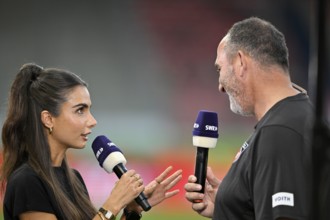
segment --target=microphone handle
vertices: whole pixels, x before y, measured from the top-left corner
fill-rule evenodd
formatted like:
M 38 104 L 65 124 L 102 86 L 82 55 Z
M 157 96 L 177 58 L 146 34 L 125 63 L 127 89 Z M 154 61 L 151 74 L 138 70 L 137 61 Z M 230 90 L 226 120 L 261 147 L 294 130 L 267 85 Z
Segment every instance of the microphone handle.
M 116 165 L 113 169 L 114 173 L 116 174 L 119 179 L 120 179 L 123 174 L 127 172 L 127 170 L 125 166 L 124 167 L 123 163 L 120 163 Z
M 142 191 L 135 199 L 136 202 L 142 207 L 144 211 L 148 211 L 152 208 L 151 207 L 146 197 Z M 121 163 L 118 163 L 113 169 L 114 173 L 116 174 L 118 178 L 121 178 L 122 175 L 127 172 L 127 170 L 125 166 Z
M 197 147 L 196 158 L 195 171 L 195 175 L 197 178 L 197 179 L 196 183 L 200 184 L 202 187 L 202 189 L 198 192 L 203 193 L 204 193 L 205 187 L 206 175 L 207 171 L 208 155 L 209 148 Z

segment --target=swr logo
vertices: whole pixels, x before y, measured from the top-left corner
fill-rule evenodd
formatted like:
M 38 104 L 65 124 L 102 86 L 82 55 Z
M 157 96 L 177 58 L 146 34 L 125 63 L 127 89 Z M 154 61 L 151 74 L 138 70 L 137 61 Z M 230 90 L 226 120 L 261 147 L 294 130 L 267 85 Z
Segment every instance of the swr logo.
M 96 156 L 97 159 L 103 151 L 103 148 L 101 148 L 97 151 Z
M 108 142 L 107 144 L 109 147 L 116 146 L 113 142 Z
M 218 130 L 217 126 L 207 125 L 205 126 L 205 130 L 217 131 Z

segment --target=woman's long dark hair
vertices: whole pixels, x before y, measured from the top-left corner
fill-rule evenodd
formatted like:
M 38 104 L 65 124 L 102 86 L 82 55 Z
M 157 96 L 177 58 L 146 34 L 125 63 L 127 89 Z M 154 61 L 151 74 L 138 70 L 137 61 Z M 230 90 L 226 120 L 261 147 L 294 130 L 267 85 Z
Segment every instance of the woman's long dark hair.
M 83 86 L 87 87 L 87 84 L 76 75 L 68 71 L 52 68 L 44 69 L 34 64 L 25 64 L 21 68 L 14 81 L 10 90 L 7 116 L 2 129 L 3 157 L 3 161 L 1 169 L 2 192 L 4 192 L 7 179 L 13 172 L 16 169 L 24 163 L 28 163 L 32 168 L 50 187 L 53 191 L 59 207 L 66 219 L 92 219 L 96 212 L 84 187 L 73 172 L 69 167 L 65 158 L 62 164 L 65 170 L 74 194 L 74 202 L 72 202 L 62 189 L 59 182 L 55 176 L 54 170 L 52 166 L 50 147 L 46 136 L 45 129 L 41 120 L 41 112 L 45 110 L 49 111 L 55 117 L 59 115 L 61 106 L 66 100 L 67 95 L 77 86 Z

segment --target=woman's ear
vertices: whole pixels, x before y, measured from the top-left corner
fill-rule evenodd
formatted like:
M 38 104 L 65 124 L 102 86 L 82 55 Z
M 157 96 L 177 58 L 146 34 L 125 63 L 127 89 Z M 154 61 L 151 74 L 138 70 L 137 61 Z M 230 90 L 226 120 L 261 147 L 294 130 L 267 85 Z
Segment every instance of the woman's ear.
M 53 128 L 53 117 L 49 111 L 45 110 L 44 109 L 41 113 L 41 120 L 43 124 L 46 128 L 51 129 Z

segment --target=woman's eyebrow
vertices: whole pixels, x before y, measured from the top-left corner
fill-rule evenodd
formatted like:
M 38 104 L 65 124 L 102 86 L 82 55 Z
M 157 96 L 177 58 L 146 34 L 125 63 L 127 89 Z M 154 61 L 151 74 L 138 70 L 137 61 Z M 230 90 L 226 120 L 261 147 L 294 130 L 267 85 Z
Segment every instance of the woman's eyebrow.
M 72 108 L 81 107 L 87 107 L 85 108 L 89 107 L 89 105 L 85 103 L 80 103 L 78 104 L 73 106 Z

